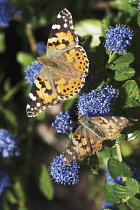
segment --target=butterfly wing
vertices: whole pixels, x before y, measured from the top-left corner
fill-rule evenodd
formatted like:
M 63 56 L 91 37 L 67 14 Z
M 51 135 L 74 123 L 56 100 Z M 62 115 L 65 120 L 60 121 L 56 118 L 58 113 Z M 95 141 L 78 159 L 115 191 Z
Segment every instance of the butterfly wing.
M 66 150 L 63 162 L 64 165 L 69 165 L 74 162 L 81 159 L 81 158 L 85 156 L 94 154 L 102 149 L 102 142 L 105 140 L 109 139 L 111 140 L 119 137 L 121 132 L 129 123 L 128 119 L 124 117 L 109 116 L 105 117 L 92 117 L 82 116 L 79 118 L 79 122 L 81 123 L 76 130 L 73 137 L 70 142 Z
M 78 44 L 78 37 L 73 27 L 73 22 L 71 13 L 65 8 L 59 12 L 55 21 L 50 32 L 47 45 L 47 54 L 49 55 L 53 52 L 57 53 L 59 50 L 59 54 L 62 51 L 67 51 L 65 50 L 73 48 L 76 45 Z
M 103 117 L 89 117 L 89 121 L 92 126 L 93 126 L 92 130 L 94 131 L 94 127 L 97 127 L 98 129 L 98 133 L 99 131 L 100 130 L 104 135 L 104 140 L 108 139 L 111 140 L 115 139 L 119 137 L 122 130 L 129 124 L 129 120 L 127 118 L 120 116 L 107 116 Z M 80 120 L 82 124 L 82 120 Z
M 79 125 L 74 134 L 67 148 L 64 156 L 63 163 L 65 165 L 69 165 L 74 162 L 81 159 L 83 157 L 89 155 L 94 154 L 98 151 L 102 149 L 102 143 L 101 138 L 100 138 L 93 133 L 89 130 L 81 125 Z
M 34 117 L 38 115 L 41 112 L 47 107 L 53 106 L 58 100 L 58 96 L 52 84 L 51 86 L 51 82 L 43 77 L 38 75 L 36 79 L 35 78 L 34 83 L 31 90 L 27 101 L 27 105 L 26 110 L 28 118 L 29 117 Z

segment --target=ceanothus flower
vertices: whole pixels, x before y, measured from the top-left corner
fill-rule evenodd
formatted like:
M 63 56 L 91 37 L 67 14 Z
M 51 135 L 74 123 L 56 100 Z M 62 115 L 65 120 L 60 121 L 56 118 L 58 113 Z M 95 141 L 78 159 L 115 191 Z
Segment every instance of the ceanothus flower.
M 32 63 L 32 64 L 27 67 L 25 71 L 26 76 L 25 77 L 25 78 L 28 84 L 29 83 L 31 85 L 33 85 L 33 83 L 38 74 L 42 67 L 42 64 L 37 61 L 33 62 Z
M 101 209 L 105 209 L 114 210 L 118 210 L 118 205 L 116 204 L 109 203 L 108 201 L 104 201 Z
M 2 171 L 0 171 L 0 196 L 1 196 L 5 189 L 5 187 L 8 187 L 9 185 L 10 180 L 9 177 L 6 172 Z
M 114 98 L 115 100 L 118 96 L 117 91 L 111 86 L 108 86 L 104 87 L 100 87 L 99 89 L 93 90 L 91 92 L 87 94 L 83 94 L 79 97 L 78 102 L 78 115 L 85 115 L 89 117 L 96 116 L 108 116 L 112 114 L 112 106 L 114 102 Z
M 52 124 L 52 127 L 53 125 L 56 129 L 58 134 L 59 133 L 67 133 L 72 130 L 73 130 L 74 126 L 74 124 L 71 118 L 71 116 L 70 116 L 68 111 L 62 112 L 62 110 L 59 114 L 59 115 L 56 116 L 55 120 Z
M 6 131 L 8 130 L 0 129 L 0 155 L 3 157 L 18 156 L 19 154 L 19 150 L 17 146 L 17 140 L 15 135 L 11 134 L 8 133 L 10 132 Z
M 36 47 L 37 53 L 40 55 L 45 53 L 46 49 L 46 45 L 44 41 L 40 41 L 42 42 L 37 42 Z
M 127 49 L 130 44 L 130 40 L 132 40 L 132 38 L 133 34 L 131 30 L 125 26 L 121 25 L 123 26 L 117 25 L 115 28 L 111 27 L 107 30 L 106 35 L 105 48 L 108 49 L 112 50 L 112 52 L 116 51 L 119 55 L 120 54 L 127 51 Z
M 8 3 L 8 0 L 0 0 L 0 26 L 4 27 L 8 27 L 9 25 L 10 20 L 15 16 L 17 16 L 21 15 L 22 11 L 21 10 L 17 11 L 16 10 L 16 6 L 12 4 Z
M 50 166 L 50 173 L 52 177 L 53 180 L 55 180 L 55 182 L 60 183 L 65 185 L 66 183 L 70 185 L 71 184 L 73 185 L 78 183 L 79 179 L 78 178 L 78 174 L 80 166 L 76 163 L 78 162 L 73 163 L 70 165 L 69 166 L 63 165 L 63 162 L 64 154 L 59 155 L 61 156 L 56 157 L 53 161 Z

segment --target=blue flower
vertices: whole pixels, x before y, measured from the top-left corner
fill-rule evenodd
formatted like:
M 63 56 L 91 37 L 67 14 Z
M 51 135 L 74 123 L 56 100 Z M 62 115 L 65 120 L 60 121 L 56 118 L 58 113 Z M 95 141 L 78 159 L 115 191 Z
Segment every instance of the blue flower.
M 138 2 L 138 11 L 140 11 L 140 0 Z
M 115 98 L 116 99 L 118 96 L 117 91 L 111 86 L 108 86 L 104 87 L 100 87 L 100 88 L 96 90 L 92 90 L 90 93 L 81 95 L 79 98 L 78 103 L 78 115 L 85 115 L 90 117 L 93 116 L 108 116 L 112 114 L 113 109 L 112 106 Z
M 76 162 L 72 164 L 69 166 L 67 166 L 63 165 L 63 162 L 64 154 L 59 155 L 61 156 L 56 157 L 53 161 L 50 166 L 50 173 L 52 177 L 55 181 L 55 182 L 60 183 L 65 185 L 66 183 L 69 184 L 73 184 L 73 185 L 78 183 L 79 179 L 78 178 L 78 174 L 80 166 L 76 163 Z
M 52 124 L 52 126 L 55 126 L 57 131 L 57 133 L 67 133 L 72 130 L 73 130 L 74 126 L 74 124 L 70 116 L 68 111 L 64 111 L 66 112 L 60 112 L 59 115 L 56 116 L 55 120 Z
M 131 40 L 133 35 L 131 30 L 128 28 L 124 26 L 117 25 L 115 28 L 111 27 L 108 29 L 106 33 L 106 37 L 105 48 L 108 49 L 112 50 L 113 52 L 115 51 L 120 54 L 121 53 L 126 52 L 127 50 L 127 48 L 130 44 L 130 40 Z
M 110 175 L 108 170 L 106 170 L 105 173 L 106 181 L 110 184 L 116 184 L 123 185 L 122 176 L 121 175 L 113 179 Z
M 42 64 L 37 61 L 33 62 L 32 63 L 32 64 L 28 66 L 26 70 L 25 71 L 26 75 L 25 78 L 28 83 L 32 85 L 33 85 L 33 83 L 41 68 L 42 68 Z
M 17 143 L 16 145 L 17 140 L 15 136 L 16 135 L 9 134 L 7 130 L 1 129 L 0 130 L 0 153 L 2 157 L 9 157 L 14 155 L 17 156 L 19 155 L 19 151 L 17 147 Z
M 108 201 L 104 201 L 103 206 L 102 204 L 102 209 L 104 209 L 117 210 L 118 209 L 118 205 L 109 203 Z
M 4 191 L 5 187 L 8 187 L 9 185 L 10 180 L 9 177 L 6 172 L 2 171 L 0 171 L 0 196 Z
M 9 4 L 8 1 L 9 0 L 0 0 L 0 26 L 4 27 L 8 27 L 9 26 L 9 22 L 14 16 L 18 16 L 21 15 L 22 11 L 16 11 L 16 9 L 14 5 L 13 4 Z
M 44 41 L 40 41 L 42 42 L 38 42 L 36 45 L 36 49 L 38 54 L 40 55 L 45 53 L 46 49 L 46 45 Z

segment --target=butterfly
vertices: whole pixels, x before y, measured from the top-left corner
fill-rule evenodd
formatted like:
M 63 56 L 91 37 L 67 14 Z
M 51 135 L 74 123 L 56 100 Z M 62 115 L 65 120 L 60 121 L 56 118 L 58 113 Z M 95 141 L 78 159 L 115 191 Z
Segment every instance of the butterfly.
M 67 9 L 63 9 L 63 10 L 59 12 L 50 32 L 47 44 L 46 55 L 47 56 L 38 58 L 39 62 L 44 65 L 43 66 L 35 79 L 27 102 L 27 106 L 26 111 L 28 117 L 35 117 L 41 112 L 48 107 L 52 106 L 60 99 L 67 99 L 73 96 L 79 92 L 85 83 L 85 78 L 88 73 L 89 62 L 85 51 L 82 46 L 78 45 L 78 37 L 74 29 L 73 24 L 71 13 Z
M 129 126 L 129 121 L 127 118 L 118 116 L 110 116 L 88 117 L 83 115 L 79 117 L 79 120 L 80 124 L 77 128 L 64 154 L 63 165 L 69 165 L 74 162 L 81 159 L 81 158 L 85 156 L 94 154 L 102 149 L 102 142 L 105 140 L 111 140 L 115 139 L 119 137 L 122 130 L 127 126 Z

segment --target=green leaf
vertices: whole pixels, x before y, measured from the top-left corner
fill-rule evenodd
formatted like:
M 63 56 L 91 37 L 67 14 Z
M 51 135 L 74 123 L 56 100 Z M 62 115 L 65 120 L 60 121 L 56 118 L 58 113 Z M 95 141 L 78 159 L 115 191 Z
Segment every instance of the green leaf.
M 16 182 L 13 187 L 15 193 L 17 198 L 23 203 L 25 203 L 25 193 L 23 189 L 23 187 L 20 181 L 16 181 Z
M 29 65 L 31 65 L 32 62 L 35 61 L 35 58 L 30 54 L 23 52 L 18 52 L 17 55 L 17 61 L 22 65 L 24 69 Z
M 119 210 L 126 210 L 126 208 L 124 204 L 120 204 L 118 207 Z
M 131 63 L 133 62 L 134 58 L 133 54 L 131 53 L 124 53 L 121 55 L 114 56 L 112 62 L 110 66 L 109 64 L 109 68 L 113 70 L 122 70 Z
M 99 166 L 99 161 L 97 155 L 95 155 L 97 154 L 93 155 L 87 158 L 87 163 L 89 166 L 92 173 L 97 175 L 98 174 Z
M 91 47 L 95 47 L 99 45 L 100 43 L 100 39 L 98 38 L 102 36 L 102 21 L 95 19 L 84 19 L 86 20 L 82 20 L 75 24 L 75 28 L 78 35 L 82 37 L 87 35 L 91 35 L 92 37 Z
M 138 11 L 137 14 L 137 22 L 140 27 L 140 11 Z
M 134 16 L 136 14 L 137 10 L 137 8 L 132 6 L 130 3 L 131 2 L 127 0 L 119 1 L 115 0 L 117 1 L 112 1 L 113 8 L 114 7 L 115 7 L 119 10 L 123 11 L 124 13 L 128 13 L 131 15 L 129 16 Z
M 3 107 L 1 111 L 3 115 L 6 120 L 7 122 L 8 120 L 8 123 L 16 127 L 18 126 L 18 123 L 16 115 L 11 111 L 8 109 L 4 108 Z M 0 108 L 1 110 L 1 106 Z
M 140 185 L 138 181 L 134 179 L 131 178 L 127 180 L 125 186 L 126 186 L 126 190 L 128 191 L 131 196 L 135 195 L 139 193 L 140 193 Z
M 7 189 L 9 190 L 6 190 L 5 196 L 9 203 L 13 203 L 11 204 L 17 203 L 17 199 L 11 190 Z
M 118 198 L 122 199 L 126 199 L 129 195 L 126 188 L 124 187 L 126 186 L 118 185 L 114 185 L 114 193 Z
M 128 168 L 126 164 L 122 163 L 118 160 L 114 158 L 110 158 L 108 161 L 108 167 L 110 174 L 112 178 L 115 178 L 121 175 L 125 177 L 131 177 L 132 175 L 132 173 Z
M 124 68 L 119 70 L 115 71 L 115 74 L 114 79 L 118 81 L 123 81 L 129 79 L 135 75 L 135 70 L 131 68 L 125 67 Z
M 128 65 L 134 61 L 134 55 L 132 53 L 128 52 L 129 53 L 126 53 L 117 58 L 113 61 L 114 64 L 118 64 L 117 65 L 119 68 L 124 67 L 127 65 Z
M 6 49 L 5 42 L 5 34 L 1 32 L 0 35 L 0 53 L 4 53 Z
M 104 187 L 105 191 L 105 197 L 108 202 L 115 204 L 121 201 L 120 200 L 120 199 L 115 196 L 114 191 L 114 186 L 113 185 L 105 184 L 105 189 Z
M 138 87 L 137 83 L 133 80 L 128 80 L 130 81 L 126 81 L 122 87 L 124 88 L 125 92 L 126 93 L 128 98 L 136 99 L 138 96 Z
M 128 205 L 132 210 L 136 210 L 140 209 L 140 200 L 136 198 L 132 197 L 134 198 L 129 199 L 127 203 L 128 203 Z
M 53 198 L 54 192 L 52 184 L 51 178 L 46 166 L 42 164 L 37 164 L 39 165 L 35 165 L 35 179 L 38 186 L 38 187 L 43 194 L 47 199 L 52 200 Z
M 122 135 L 118 138 L 117 138 L 115 143 L 112 148 L 113 148 L 120 144 L 125 140 L 126 140 L 126 134 L 120 134 Z

